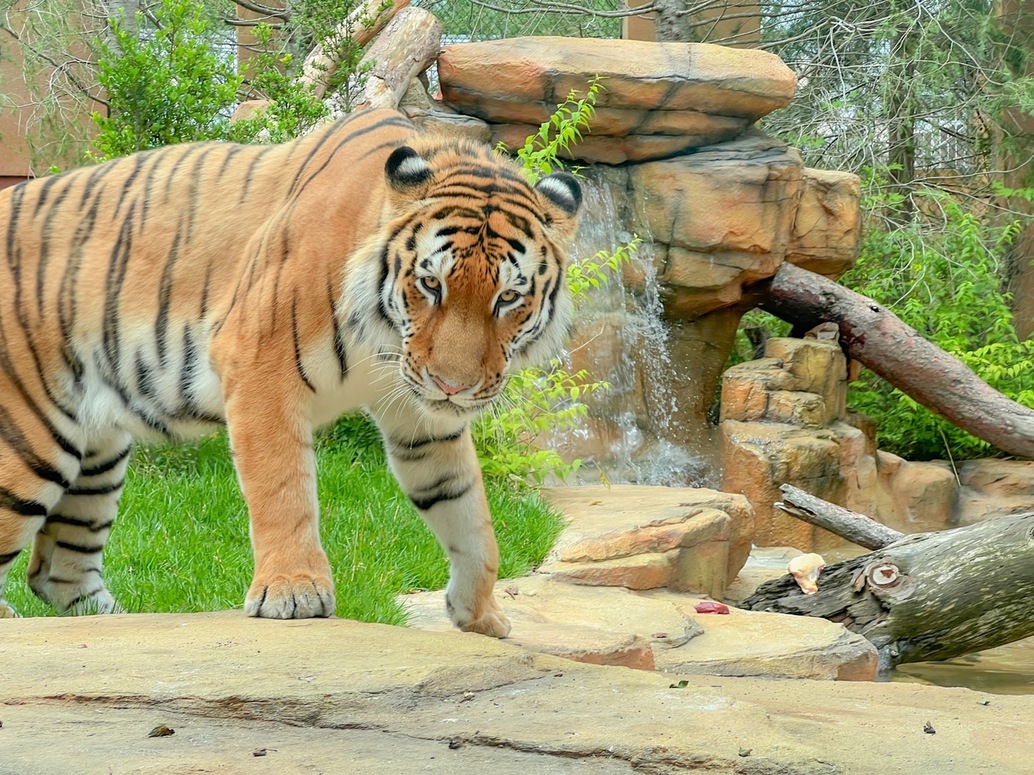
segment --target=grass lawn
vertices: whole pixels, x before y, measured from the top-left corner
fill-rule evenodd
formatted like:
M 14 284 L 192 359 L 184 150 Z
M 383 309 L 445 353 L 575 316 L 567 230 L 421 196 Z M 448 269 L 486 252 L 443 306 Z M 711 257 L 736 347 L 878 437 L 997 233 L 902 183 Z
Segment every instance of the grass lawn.
M 110 590 L 128 612 L 192 612 L 241 608 L 252 571 L 247 515 L 223 434 L 194 445 L 138 449 L 128 477 L 119 514 L 105 553 L 105 577 Z M 349 418 L 317 439 L 322 541 L 334 570 L 338 616 L 400 625 L 405 617 L 393 597 L 400 592 L 443 588 L 447 580 L 447 562 L 436 540 L 399 489 L 385 465 L 376 431 L 367 421 Z M 489 480 L 487 487 L 501 551 L 501 578 L 523 575 L 540 562 L 560 532 L 560 518 L 533 493 Z M 53 615 L 53 610 L 34 596 L 23 579 L 29 555 L 26 550 L 9 573 L 5 597 L 23 616 Z

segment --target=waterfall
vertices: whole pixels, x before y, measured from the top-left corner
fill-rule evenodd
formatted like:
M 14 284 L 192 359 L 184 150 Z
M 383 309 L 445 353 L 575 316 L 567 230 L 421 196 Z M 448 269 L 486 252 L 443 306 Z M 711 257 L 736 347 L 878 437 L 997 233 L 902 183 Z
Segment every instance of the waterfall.
M 580 458 L 584 464 L 577 481 L 695 486 L 715 486 L 715 477 L 708 464 L 708 456 L 677 442 L 672 420 L 680 413 L 674 387 L 680 370 L 671 361 L 669 328 L 663 318 L 663 305 L 651 235 L 639 233 L 642 243 L 626 271 L 611 275 L 609 284 L 578 302 L 573 336 L 564 363 L 568 370 L 587 369 L 591 379 L 609 382 L 609 391 L 594 394 L 585 399 L 589 416 L 580 428 L 554 434 L 545 443 L 567 459 Z M 627 228 L 627 213 L 622 213 L 607 183 L 592 171 L 583 183 L 584 211 L 578 236 L 568 253 L 574 262 L 594 255 L 601 250 L 612 253 L 634 238 Z

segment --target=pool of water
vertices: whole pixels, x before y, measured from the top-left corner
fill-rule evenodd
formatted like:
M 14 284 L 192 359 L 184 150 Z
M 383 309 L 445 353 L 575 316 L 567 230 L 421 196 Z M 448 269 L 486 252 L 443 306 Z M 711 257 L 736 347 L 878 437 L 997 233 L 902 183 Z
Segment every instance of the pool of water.
M 964 687 L 979 691 L 998 694 L 1034 694 L 1034 637 L 1014 643 L 942 662 L 913 663 L 900 666 L 891 675 L 891 681 L 915 682 L 950 687 Z

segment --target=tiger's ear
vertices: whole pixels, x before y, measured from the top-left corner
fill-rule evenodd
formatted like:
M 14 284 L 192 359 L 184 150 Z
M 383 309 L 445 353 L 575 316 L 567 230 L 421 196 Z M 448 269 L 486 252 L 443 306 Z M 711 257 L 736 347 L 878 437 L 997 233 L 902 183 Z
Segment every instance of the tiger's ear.
M 545 207 L 546 222 L 557 230 L 562 238 L 568 239 L 573 238 L 577 230 L 579 213 L 582 202 L 581 188 L 577 180 L 569 173 L 555 173 L 541 179 L 534 187 L 541 194 Z
M 426 160 L 415 150 L 407 146 L 401 146 L 392 152 L 385 163 L 385 172 L 390 187 L 394 195 L 392 199 L 398 204 L 404 201 L 412 201 L 420 198 L 426 191 L 429 183 L 434 176 L 434 172 Z

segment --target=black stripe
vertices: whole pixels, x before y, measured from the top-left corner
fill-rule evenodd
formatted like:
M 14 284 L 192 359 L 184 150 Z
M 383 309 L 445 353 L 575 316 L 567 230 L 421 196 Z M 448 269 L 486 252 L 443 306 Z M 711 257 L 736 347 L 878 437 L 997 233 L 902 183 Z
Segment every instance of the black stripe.
M 40 230 L 40 248 L 38 268 L 36 274 L 36 289 L 37 311 L 39 318 L 44 317 L 44 303 L 46 279 L 46 270 L 49 264 L 50 244 L 54 218 L 62 211 L 61 205 L 71 190 L 71 186 L 65 185 L 55 198 L 47 213 Z M 51 180 L 58 180 L 57 175 Z
M 326 169 L 339 151 L 355 140 L 370 133 L 379 131 L 389 126 L 404 128 L 412 131 L 414 127 L 408 120 L 398 116 L 391 117 L 381 120 L 369 126 L 351 132 L 328 154 L 326 159 L 312 172 L 301 186 L 296 188 L 292 185 L 292 193 L 300 197 L 307 186 Z M 385 142 L 370 150 L 371 155 L 379 151 L 397 147 L 398 142 Z
M 0 566 L 3 566 L 15 560 L 19 555 L 21 550 L 17 550 L 10 553 L 4 554 L 0 554 Z
M 327 288 L 333 332 L 334 348 L 339 367 L 339 373 L 342 380 L 347 376 L 348 368 L 345 345 L 343 337 L 343 332 L 338 317 L 335 299 L 332 286 L 328 284 Z
M 7 410 L 0 406 L 0 439 L 20 457 L 35 475 L 44 480 L 57 484 L 63 488 L 67 488 L 70 483 L 63 474 L 37 453 Z
M 168 344 L 167 340 L 174 275 L 173 268 L 178 258 L 180 244 L 182 237 L 182 216 L 177 225 L 177 229 L 167 255 L 159 286 L 158 310 L 155 322 L 155 339 L 160 365 L 163 369 L 167 367 Z
M 119 236 L 109 258 L 104 306 L 104 318 L 102 338 L 104 352 L 113 371 L 117 374 L 121 368 L 120 347 L 120 321 L 119 308 L 120 298 L 132 251 L 133 232 L 132 221 L 136 206 L 134 202 L 129 208 L 120 230 Z
M 66 541 L 59 540 L 55 542 L 55 546 L 66 550 L 82 554 L 94 554 L 102 552 L 104 547 L 102 543 L 100 546 L 87 546 Z
M 5 488 L 0 487 L 0 508 L 9 510 L 22 516 L 31 517 L 45 517 L 48 510 L 46 506 L 36 501 L 22 499 L 17 496 Z
M 291 318 L 292 336 L 294 348 L 296 369 L 301 379 L 311 392 L 316 393 L 315 388 L 308 378 L 304 368 L 298 330 L 296 310 L 297 306 L 297 297 L 292 298 Z
M 79 605 L 83 604 L 93 597 L 106 590 L 105 587 L 102 586 L 88 593 L 79 596 L 72 601 L 66 606 L 66 610 L 70 610 Z
M 77 486 L 67 489 L 66 495 L 73 496 L 93 496 L 110 494 L 121 490 L 125 481 L 121 479 L 116 482 L 93 487 L 79 487 Z
M 272 146 L 265 146 L 256 152 L 245 174 L 244 184 L 240 193 L 239 203 L 244 203 L 248 196 L 249 191 L 253 178 L 255 170 L 261 160 L 270 152 L 275 148 Z
M 16 238 L 25 193 L 28 183 L 21 183 L 11 188 L 11 207 L 7 226 L 6 243 L 6 256 L 16 284 L 20 282 L 20 252 Z
M 133 168 L 123 184 L 121 191 L 117 199 L 115 210 L 111 219 L 117 218 L 122 207 L 127 198 L 130 189 L 133 183 L 139 174 L 146 160 L 146 155 L 142 153 L 136 153 L 126 159 L 123 163 L 127 166 L 131 161 L 133 164 Z
M 389 441 L 396 449 L 408 451 L 414 451 L 432 444 L 448 442 L 461 438 L 467 429 L 462 427 L 461 429 L 449 435 L 438 437 L 428 437 L 406 441 L 401 441 L 397 439 L 389 437 Z
M 49 197 L 50 190 L 58 181 L 62 181 L 65 179 L 58 175 L 51 175 L 36 183 L 36 188 L 38 194 L 33 214 L 34 218 L 39 216 L 40 211 Z
M 419 510 L 426 511 L 441 503 L 461 498 L 469 492 L 472 486 L 471 484 L 467 484 L 457 489 L 441 489 L 436 492 L 423 496 L 409 496 L 412 503 Z
M 128 457 L 131 451 L 132 447 L 127 447 L 112 458 L 102 463 L 82 468 L 79 475 L 80 478 L 88 478 L 102 474 L 112 470 Z
M 18 375 L 15 371 L 4 348 L 0 346 L 0 368 L 6 375 L 21 398 L 23 403 L 34 415 L 64 452 L 78 460 L 82 459 L 82 452 L 66 437 L 60 433 L 29 393 Z
M 97 533 L 108 528 L 112 527 L 114 520 L 109 520 L 100 524 L 96 524 L 88 520 L 61 514 L 52 514 L 47 517 L 46 525 L 55 524 L 61 524 L 88 530 L 92 533 Z

